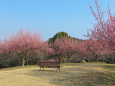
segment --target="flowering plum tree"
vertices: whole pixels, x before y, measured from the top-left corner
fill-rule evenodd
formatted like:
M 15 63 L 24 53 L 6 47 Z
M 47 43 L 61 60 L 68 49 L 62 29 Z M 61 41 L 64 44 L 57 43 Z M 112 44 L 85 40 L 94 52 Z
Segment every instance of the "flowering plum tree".
M 47 43 L 43 42 L 42 38 L 40 37 L 42 36 L 37 33 L 31 33 L 28 31 L 27 33 L 22 30 L 21 30 L 16 34 L 18 35 L 12 35 L 9 40 L 4 40 L 4 41 L 0 46 L 1 50 L 0 48 L 0 53 L 8 53 L 6 52 L 17 53 L 22 59 L 22 65 L 23 67 L 26 61 L 28 65 L 28 58 L 29 60 L 28 56 L 29 54 L 34 53 L 40 54 L 42 51 L 47 51 L 48 47 L 47 49 L 48 46 Z
M 60 63 L 62 58 L 60 57 L 64 57 L 69 58 L 74 54 L 79 52 L 80 51 L 79 44 L 77 40 L 74 40 L 69 38 L 63 37 L 65 38 L 56 39 L 52 46 L 54 50 L 54 53 L 57 55 L 59 55 L 59 61 Z
M 88 37 L 90 37 L 90 39 L 96 40 L 103 45 L 103 49 L 104 47 L 105 49 L 110 51 L 111 52 L 115 52 L 115 17 L 111 15 L 111 12 L 109 8 L 108 13 L 108 17 L 106 21 L 104 18 L 104 14 L 101 9 L 101 6 L 99 5 L 97 0 L 94 2 L 96 3 L 97 13 L 94 12 L 92 8 L 92 6 L 90 6 L 92 12 L 97 21 L 93 26 L 93 30 L 92 28 L 90 33 L 92 34 L 88 34 Z
M 8 53 L 8 49 L 9 45 L 8 44 L 8 40 L 4 39 L 4 41 L 0 43 L 0 54 L 4 54 Z
M 96 62 L 98 58 L 99 57 L 103 54 L 108 52 L 105 50 L 104 51 L 103 45 L 98 42 L 97 40 L 93 40 L 89 39 L 90 40 L 85 40 L 84 43 L 84 45 L 83 45 L 85 49 L 86 52 L 85 53 L 86 56 L 93 56 L 95 59 Z M 91 58 L 90 57 L 90 59 L 91 59 Z

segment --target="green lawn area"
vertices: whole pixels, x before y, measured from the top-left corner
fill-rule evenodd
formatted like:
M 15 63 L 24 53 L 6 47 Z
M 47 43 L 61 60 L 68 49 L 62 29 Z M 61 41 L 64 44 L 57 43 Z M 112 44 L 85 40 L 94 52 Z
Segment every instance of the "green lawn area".
M 62 67 L 60 72 L 56 72 L 56 68 L 45 68 L 45 70 L 39 70 L 39 67 L 35 66 L 20 67 L 8 68 L 4 69 L 0 69 L 0 86 L 115 86 L 115 64 L 97 63 L 64 63 L 60 65 L 64 66 Z M 17 83 L 19 84 L 16 84 Z

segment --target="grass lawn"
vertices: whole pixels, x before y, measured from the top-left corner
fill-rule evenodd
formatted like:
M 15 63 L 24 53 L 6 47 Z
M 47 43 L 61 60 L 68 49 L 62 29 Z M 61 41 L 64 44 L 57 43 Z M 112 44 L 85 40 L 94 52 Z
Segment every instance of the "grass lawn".
M 56 72 L 56 68 L 45 68 L 45 70 L 43 71 L 41 70 L 40 72 L 39 67 L 35 66 L 20 67 L 16 67 L 10 68 L 0 69 L 0 86 L 115 86 L 115 64 L 97 63 L 65 63 L 60 65 L 64 66 L 62 67 L 60 72 Z

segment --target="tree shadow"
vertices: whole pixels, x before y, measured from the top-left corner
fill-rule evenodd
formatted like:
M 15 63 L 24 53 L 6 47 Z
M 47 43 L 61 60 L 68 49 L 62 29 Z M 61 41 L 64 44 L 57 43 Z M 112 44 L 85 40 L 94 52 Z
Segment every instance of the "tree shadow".
M 52 70 L 47 69 L 43 70 L 35 69 L 31 71 L 28 73 L 25 74 L 27 75 L 31 75 L 29 76 L 37 77 L 41 78 L 45 80 L 49 80 L 50 83 L 58 86 L 95 86 L 100 85 L 104 86 L 105 85 L 109 85 L 109 82 L 110 80 L 108 75 L 101 72 L 99 72 L 92 70 L 85 69 L 81 68 L 82 69 L 76 68 L 77 69 L 71 68 L 64 68 L 59 72 L 55 72 L 57 71 L 52 69 Z
M 104 68 L 110 69 L 114 69 L 115 71 L 115 65 L 104 65 Z

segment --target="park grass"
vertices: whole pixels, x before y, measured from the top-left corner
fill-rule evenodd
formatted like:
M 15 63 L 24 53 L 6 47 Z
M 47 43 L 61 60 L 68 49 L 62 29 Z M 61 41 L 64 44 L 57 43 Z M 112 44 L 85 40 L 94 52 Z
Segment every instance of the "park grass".
M 45 70 L 39 70 L 39 67 L 35 66 L 35 65 L 23 67 L 16 67 L 10 68 L 0 69 L 0 86 L 115 86 L 115 64 L 111 64 L 101 63 L 97 62 L 99 63 L 66 63 L 60 64 L 64 67 L 62 67 L 60 72 L 56 72 L 56 68 L 45 68 Z
M 5 68 L 1 68 L 0 71 L 4 71 L 7 70 L 5 71 L 12 70 L 18 69 L 25 68 L 37 67 L 37 65 L 27 65 L 25 66 L 21 66 L 11 67 Z

